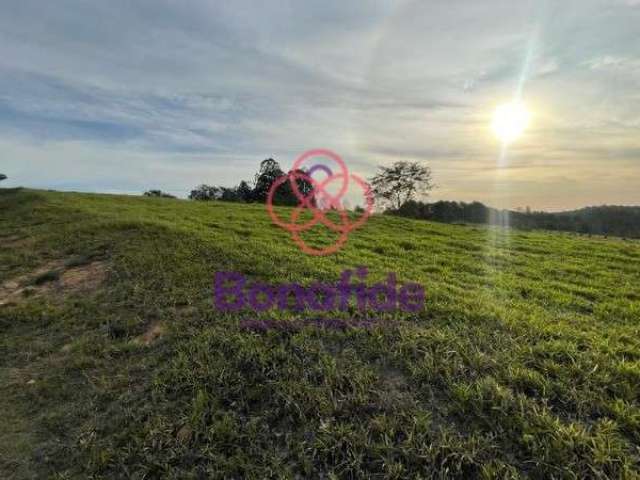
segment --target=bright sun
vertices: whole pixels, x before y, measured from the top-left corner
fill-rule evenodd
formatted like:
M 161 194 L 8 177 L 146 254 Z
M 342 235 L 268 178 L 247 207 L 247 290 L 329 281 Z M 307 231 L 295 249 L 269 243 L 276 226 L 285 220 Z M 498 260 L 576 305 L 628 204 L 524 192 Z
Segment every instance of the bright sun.
M 514 101 L 509 103 L 498 106 L 494 113 L 492 124 L 493 131 L 499 139 L 505 143 L 509 143 L 515 140 L 522 134 L 529 124 L 530 118 L 530 114 L 525 105 L 519 101 Z

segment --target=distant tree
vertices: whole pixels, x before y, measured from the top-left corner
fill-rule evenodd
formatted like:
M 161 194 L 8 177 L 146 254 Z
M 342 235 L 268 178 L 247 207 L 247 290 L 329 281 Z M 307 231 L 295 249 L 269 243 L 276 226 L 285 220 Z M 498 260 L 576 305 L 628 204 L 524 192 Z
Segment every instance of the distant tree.
M 191 191 L 189 198 L 195 200 L 218 200 L 232 202 L 265 202 L 274 182 L 287 175 L 280 167 L 276 160 L 269 158 L 260 162 L 260 167 L 254 179 L 254 189 L 250 186 L 249 182 L 243 180 L 235 187 L 213 186 L 203 184 Z M 277 205 L 296 205 L 300 202 L 293 189 L 290 181 L 280 183 L 274 194 L 273 203 Z M 295 176 L 297 190 L 304 196 L 309 196 L 314 188 L 309 180 L 300 169 Z M 311 198 L 312 204 L 316 200 Z
M 189 195 L 189 199 L 203 201 L 216 200 L 221 197 L 221 191 L 219 187 L 202 184 L 191 191 Z
M 5 174 L 0 174 L 0 181 L 5 180 L 8 178 Z
M 259 170 L 255 177 L 255 186 L 251 194 L 252 201 L 264 202 L 267 198 L 268 193 L 275 181 L 286 175 L 275 160 L 270 158 L 261 162 Z M 277 205 L 297 205 L 300 201 L 294 193 L 290 182 L 288 181 L 281 184 L 274 193 L 273 203 Z M 309 195 L 313 188 L 311 183 L 304 177 L 304 171 L 300 170 L 293 172 L 300 174 L 295 176 L 295 180 L 299 194 L 305 196 Z
M 242 180 L 238 186 L 236 190 L 237 190 L 237 194 L 240 199 L 245 202 L 251 202 L 253 199 L 253 190 L 246 181 Z
M 269 158 L 262 161 L 258 172 L 255 177 L 255 185 L 253 191 L 253 199 L 256 201 L 262 202 L 266 201 L 268 193 L 272 185 L 277 179 L 285 174 L 280 167 L 277 161 L 271 158 Z
M 394 163 L 389 167 L 380 166 L 378 174 L 370 179 L 373 193 L 378 198 L 389 204 L 393 210 L 397 210 L 406 202 L 413 199 L 416 194 L 426 194 L 433 189 L 432 174 L 431 169 L 427 166 L 422 165 L 416 162 L 399 161 Z
M 220 194 L 219 198 L 221 201 L 236 202 L 242 201 L 238 191 L 237 187 L 227 188 L 229 187 L 224 187 L 220 186 L 219 188 Z
M 303 170 L 297 170 L 293 173 L 296 173 L 296 182 L 299 192 L 305 197 L 309 196 L 313 189 L 313 184 L 307 180 L 308 176 L 306 176 L 306 172 Z M 312 202 L 315 203 L 315 199 L 312 199 Z
M 631 238 L 640 238 L 640 207 L 620 206 L 608 206 L 590 207 L 572 211 L 552 213 L 527 209 L 523 212 L 500 210 L 486 206 L 479 202 L 466 203 L 462 202 L 440 201 L 431 204 L 410 200 L 402 205 L 399 209 L 386 212 L 390 214 L 413 218 L 450 223 L 466 222 L 475 223 L 485 223 L 499 225 L 508 225 L 515 228 L 528 229 L 538 229 L 562 231 L 570 231 L 588 235 L 596 234 L 606 236 L 610 235 Z
M 145 191 L 143 195 L 147 197 L 153 197 L 172 198 L 176 198 L 176 197 L 172 195 L 165 192 L 163 192 L 160 190 L 155 189 L 151 190 Z

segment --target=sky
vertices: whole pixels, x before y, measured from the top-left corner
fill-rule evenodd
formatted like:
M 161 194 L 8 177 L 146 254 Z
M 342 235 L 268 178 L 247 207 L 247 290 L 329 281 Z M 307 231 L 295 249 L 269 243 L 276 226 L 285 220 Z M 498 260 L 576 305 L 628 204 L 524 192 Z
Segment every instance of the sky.
M 254 175 L 262 158 L 274 157 L 286 171 L 303 151 L 325 147 L 340 154 L 353 172 L 369 178 L 379 166 L 399 160 L 418 161 L 431 167 L 437 186 L 429 200 L 481 201 L 493 206 L 557 211 L 599 204 L 640 205 L 640 0 L 430 1 L 421 0 L 301 1 L 110 0 L 105 2 L 80 0 L 3 0 L 0 21 L 0 172 L 10 177 L 1 186 L 138 194 L 155 187 L 182 197 L 200 183 L 231 186 Z M 504 149 L 489 127 L 494 108 L 519 96 L 531 111 L 531 123 L 524 135 Z

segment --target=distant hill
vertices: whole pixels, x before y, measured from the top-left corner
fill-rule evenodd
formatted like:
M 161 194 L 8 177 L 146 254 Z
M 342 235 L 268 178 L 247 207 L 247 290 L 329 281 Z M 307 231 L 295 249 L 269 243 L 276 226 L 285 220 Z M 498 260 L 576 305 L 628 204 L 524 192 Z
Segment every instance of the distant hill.
M 487 206 L 479 202 L 466 203 L 462 202 L 444 201 L 429 203 L 411 201 L 406 203 L 398 210 L 390 213 L 400 216 L 449 223 L 475 223 L 509 225 L 516 228 L 570 231 L 586 234 L 607 235 L 634 238 L 640 238 L 640 207 L 632 206 L 598 206 L 563 212 L 519 211 L 498 210 Z

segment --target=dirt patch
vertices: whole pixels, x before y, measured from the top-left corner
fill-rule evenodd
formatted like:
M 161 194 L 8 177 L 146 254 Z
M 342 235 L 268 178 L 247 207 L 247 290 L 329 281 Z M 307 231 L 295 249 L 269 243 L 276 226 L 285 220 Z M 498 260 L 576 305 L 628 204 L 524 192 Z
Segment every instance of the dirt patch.
M 69 261 L 56 260 L 49 262 L 27 274 L 11 279 L 0 284 L 0 306 L 20 303 L 30 298 L 44 296 L 59 297 L 72 293 L 94 291 L 105 279 L 107 272 L 106 262 L 99 261 L 78 265 L 69 266 Z
M 188 444 L 191 440 L 193 433 L 192 429 L 188 426 L 187 427 L 186 425 L 181 428 L 178 431 L 176 435 L 178 441 L 182 444 Z
M 32 246 L 35 243 L 33 237 L 28 237 L 16 235 L 9 235 L 11 236 L 0 237 L 0 246 L 4 248 L 23 248 Z
M 160 322 L 153 322 L 149 327 L 145 332 L 145 333 L 136 338 L 134 341 L 139 344 L 146 345 L 146 346 L 150 345 L 163 335 L 165 333 L 165 329 L 164 325 Z
M 403 372 L 395 368 L 389 366 L 379 367 L 379 374 L 380 396 L 378 402 L 379 407 L 386 411 L 392 412 L 400 408 L 408 408 L 416 405 L 416 401 L 411 394 L 407 380 Z
M 106 266 L 104 262 L 93 262 L 88 264 L 69 268 L 64 271 L 60 278 L 60 282 L 63 289 L 73 291 L 84 291 L 96 289 L 105 279 L 107 271 Z

